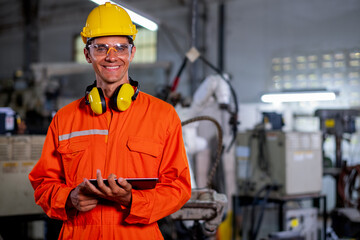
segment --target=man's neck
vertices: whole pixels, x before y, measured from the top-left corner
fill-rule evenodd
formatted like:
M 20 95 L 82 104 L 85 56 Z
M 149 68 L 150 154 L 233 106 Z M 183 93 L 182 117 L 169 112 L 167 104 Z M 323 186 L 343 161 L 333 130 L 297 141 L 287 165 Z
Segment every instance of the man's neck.
M 103 81 L 97 81 L 97 87 L 101 88 L 103 92 L 105 97 L 110 98 L 113 94 L 117 88 L 118 87 L 123 84 L 125 83 L 129 83 L 129 80 L 125 81 L 117 82 L 115 82 L 111 84 L 104 83 Z

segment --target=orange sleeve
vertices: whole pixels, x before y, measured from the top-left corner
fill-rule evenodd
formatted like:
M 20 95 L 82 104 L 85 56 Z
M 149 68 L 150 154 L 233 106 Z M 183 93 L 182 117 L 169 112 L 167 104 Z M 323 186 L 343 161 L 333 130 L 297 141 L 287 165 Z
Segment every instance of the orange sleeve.
M 61 164 L 61 159 L 59 154 L 56 150 L 56 146 L 58 145 L 58 137 L 55 130 L 54 124 L 55 117 L 48 130 L 43 148 L 41 157 L 28 176 L 34 190 L 34 195 L 36 204 L 40 205 L 46 214 L 51 218 L 66 220 L 67 216 L 65 206 L 68 196 L 72 188 L 66 186 L 65 182 L 64 171 Z
M 146 224 L 155 222 L 173 213 L 181 208 L 191 197 L 191 185 L 189 168 L 182 136 L 181 122 L 174 110 L 174 113 L 168 117 L 173 116 L 170 122 L 172 125 L 167 133 L 167 137 L 159 170 L 159 182 L 154 189 L 148 190 L 132 190 L 132 203 L 130 213 L 125 220 L 128 223 L 139 223 Z

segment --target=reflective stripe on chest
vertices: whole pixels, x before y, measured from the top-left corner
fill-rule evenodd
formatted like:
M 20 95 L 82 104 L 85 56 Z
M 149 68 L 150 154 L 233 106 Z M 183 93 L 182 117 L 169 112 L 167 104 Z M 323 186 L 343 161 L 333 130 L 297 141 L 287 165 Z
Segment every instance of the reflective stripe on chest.
M 78 131 L 72 132 L 68 134 L 64 134 L 59 136 L 59 141 L 66 140 L 70 139 L 74 137 L 84 136 L 97 135 L 108 135 L 108 130 L 93 129 L 89 129 L 89 130 Z

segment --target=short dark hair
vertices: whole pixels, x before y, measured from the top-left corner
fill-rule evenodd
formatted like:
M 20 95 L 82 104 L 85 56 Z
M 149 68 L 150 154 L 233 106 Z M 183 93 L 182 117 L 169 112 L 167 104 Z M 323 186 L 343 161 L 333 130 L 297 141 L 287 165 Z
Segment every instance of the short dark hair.
M 129 44 L 133 45 L 134 47 L 134 41 L 132 37 L 130 36 L 125 36 L 128 38 Z

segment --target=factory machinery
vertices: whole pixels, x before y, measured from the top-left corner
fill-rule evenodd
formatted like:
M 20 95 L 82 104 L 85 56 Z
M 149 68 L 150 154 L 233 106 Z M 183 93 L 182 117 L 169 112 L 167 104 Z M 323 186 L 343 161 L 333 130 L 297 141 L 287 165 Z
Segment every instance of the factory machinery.
M 335 164 L 325 169 L 327 174 L 331 175 L 335 178 L 336 186 L 336 206 L 331 213 L 331 224 L 333 239 L 342 238 L 351 238 L 360 239 L 360 164 L 355 164 L 351 165 L 343 158 L 343 140 L 350 142 L 351 134 L 356 133 L 356 120 L 360 115 L 360 111 L 357 109 L 318 109 L 314 114 L 320 118 L 320 125 L 323 135 L 323 142 L 329 137 L 335 137 Z
M 241 226 L 240 233 L 244 239 L 256 240 L 261 238 L 276 239 L 323 239 L 360 238 L 360 197 L 359 183 L 360 169 L 359 165 L 348 165 L 347 161 L 342 157 L 343 149 L 343 141 L 350 141 L 349 135 L 356 132 L 356 119 L 360 114 L 357 109 L 318 109 L 314 115 L 319 118 L 320 126 L 319 132 L 285 132 L 281 130 L 282 125 L 277 121 L 270 125 L 277 126 L 275 130 L 268 127 L 269 115 L 264 113 L 263 122 L 250 131 L 239 133 L 237 138 L 236 157 L 236 171 L 238 191 L 238 197 L 234 199 L 234 209 L 242 206 L 242 219 L 235 223 Z M 326 222 L 328 215 L 326 207 L 326 196 L 321 193 L 323 175 L 330 175 L 335 178 L 336 196 L 336 207 L 330 212 L 331 220 L 331 226 L 327 226 Z M 335 137 L 335 155 L 334 164 L 329 167 L 323 145 L 328 137 Z M 312 206 L 305 205 L 301 201 L 305 199 L 314 201 Z M 318 218 L 320 212 L 323 222 L 322 229 L 319 229 Z M 321 215 L 320 208 L 324 209 Z M 323 204 L 319 201 L 323 199 Z
M 262 188 L 267 185 L 277 189 L 271 192 L 273 195 L 282 196 L 311 193 L 317 193 L 321 191 L 322 167 L 322 150 L 321 133 L 291 132 L 254 130 L 238 134 L 237 143 L 237 153 L 238 181 L 239 191 L 248 194 L 255 194 Z
M 1 162 L 0 171 L 0 191 L 3 193 L 0 199 L 0 217 L 43 213 L 41 208 L 35 204 L 32 187 L 28 179 L 28 175 L 40 156 L 45 138 L 45 136 L 41 135 L 24 136 L 20 135 L 16 136 L 0 136 L 0 164 Z
M 27 239 L 31 236 L 36 237 L 44 236 L 44 233 L 34 233 L 35 229 L 44 230 L 42 222 L 48 220 L 40 206 L 35 204 L 34 197 L 34 191 L 28 179 L 28 175 L 40 157 L 45 137 L 44 135 L 15 135 L 11 136 L 1 135 L 0 138 L 0 190 L 1 194 L 0 203 L 0 238 L 7 239 Z
M 305 208 L 300 205 L 302 200 L 326 200 L 320 193 L 322 186 L 322 145 L 321 132 L 284 132 L 280 130 L 265 130 L 263 124 L 253 130 L 238 134 L 236 152 L 236 171 L 238 190 L 238 197 L 234 199 L 235 204 L 234 208 L 242 207 L 242 225 L 241 233 L 244 239 L 254 240 L 263 238 L 286 239 L 290 236 L 294 239 L 304 239 L 308 240 L 317 239 L 319 234 L 318 226 L 318 208 L 309 206 Z

